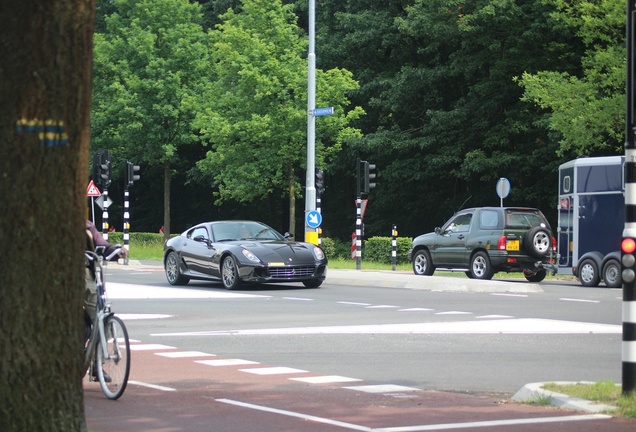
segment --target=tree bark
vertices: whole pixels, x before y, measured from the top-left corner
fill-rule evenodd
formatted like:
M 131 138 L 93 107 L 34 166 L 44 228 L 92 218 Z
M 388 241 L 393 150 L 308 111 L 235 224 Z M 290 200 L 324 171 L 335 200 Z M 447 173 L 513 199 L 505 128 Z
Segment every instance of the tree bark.
M 3 266 L 0 279 L 0 431 L 85 431 L 82 386 L 83 342 L 82 344 L 85 230 L 88 165 L 94 0 L 22 0 L 2 3 L 0 17 L 3 28 L 0 32 L 0 235 Z

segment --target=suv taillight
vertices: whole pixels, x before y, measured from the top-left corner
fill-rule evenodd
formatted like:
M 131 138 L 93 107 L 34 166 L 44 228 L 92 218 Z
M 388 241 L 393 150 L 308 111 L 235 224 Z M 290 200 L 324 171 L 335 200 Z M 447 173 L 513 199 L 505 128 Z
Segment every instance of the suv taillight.
M 552 250 L 555 255 L 557 251 L 557 241 L 555 237 L 552 237 Z
M 499 236 L 497 248 L 499 250 L 506 250 L 506 247 L 507 239 L 505 235 Z

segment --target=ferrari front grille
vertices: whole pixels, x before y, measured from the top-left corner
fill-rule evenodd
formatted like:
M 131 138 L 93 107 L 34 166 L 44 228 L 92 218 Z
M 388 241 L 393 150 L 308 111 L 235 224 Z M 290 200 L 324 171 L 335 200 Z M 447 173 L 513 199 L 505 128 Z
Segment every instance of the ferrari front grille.
M 275 278 L 284 278 L 305 277 L 309 277 L 313 275 L 315 268 L 312 266 L 304 266 L 302 267 L 270 267 L 269 270 L 270 277 Z

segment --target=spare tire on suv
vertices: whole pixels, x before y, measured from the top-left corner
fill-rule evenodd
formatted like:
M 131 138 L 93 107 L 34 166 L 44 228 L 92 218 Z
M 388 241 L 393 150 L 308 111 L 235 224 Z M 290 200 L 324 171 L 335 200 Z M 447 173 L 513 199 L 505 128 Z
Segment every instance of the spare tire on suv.
M 552 244 L 550 232 L 545 228 L 540 226 L 536 226 L 525 233 L 524 238 L 524 244 L 526 252 L 531 256 L 539 259 L 545 257 L 550 253 L 550 249 Z

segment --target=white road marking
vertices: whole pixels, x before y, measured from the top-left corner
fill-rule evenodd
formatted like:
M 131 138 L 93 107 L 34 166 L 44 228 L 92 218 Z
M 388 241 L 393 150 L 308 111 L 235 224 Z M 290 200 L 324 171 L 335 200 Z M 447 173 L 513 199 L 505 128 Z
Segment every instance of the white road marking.
M 404 392 L 421 391 L 421 389 L 417 388 L 403 386 L 390 384 L 384 384 L 382 385 L 374 385 L 352 386 L 343 387 L 343 388 L 368 393 L 389 393 Z
M 474 318 L 479 319 L 496 319 L 509 318 L 513 318 L 512 316 L 504 315 L 484 315 L 482 316 L 477 316 Z
M 350 305 L 369 306 L 371 304 L 367 303 L 351 302 L 343 301 L 339 301 L 336 303 Z
M 175 347 L 163 345 L 161 344 L 137 344 L 135 345 L 130 345 L 130 350 L 133 351 L 142 351 L 157 350 L 161 350 L 176 349 Z
M 289 297 L 283 297 L 283 299 L 289 300 L 306 301 L 314 301 L 314 299 L 308 298 Z
M 127 384 L 131 384 L 140 386 L 169 392 L 174 391 L 176 391 L 176 389 L 168 387 L 153 384 L 140 382 L 139 381 L 129 380 Z
M 380 308 L 397 308 L 400 306 L 388 305 L 371 305 L 366 307 L 367 309 Z
M 203 289 L 194 289 L 170 287 L 163 287 L 143 285 L 108 282 L 106 286 L 108 297 L 112 299 L 171 299 L 175 298 L 184 299 L 199 299 L 204 298 L 213 299 L 248 298 L 268 298 L 272 296 L 248 294 L 243 294 L 234 292 Z
M 214 399 L 218 402 L 224 403 L 251 409 L 298 418 L 324 424 L 346 428 L 346 429 L 370 432 L 373 429 L 353 424 L 330 419 L 284 410 L 277 409 L 243 402 L 227 399 Z
M 312 377 L 290 378 L 291 380 L 309 383 L 312 384 L 325 384 L 347 382 L 357 382 L 362 381 L 361 379 L 338 376 L 330 375 L 332 376 L 316 376 Z
M 613 418 L 608 415 L 592 414 L 590 415 L 579 415 L 537 418 L 517 419 L 510 419 L 486 421 L 474 422 L 425 425 L 417 426 L 395 427 L 372 429 L 373 432 L 410 432 L 431 431 L 457 429 L 479 428 L 490 427 L 514 425 L 535 424 L 554 423 L 608 419 Z
M 306 327 L 288 328 L 256 329 L 231 330 L 173 333 L 164 333 L 152 334 L 152 336 L 191 336 L 286 335 L 331 334 L 587 334 L 591 333 L 604 334 L 622 334 L 622 325 L 615 325 L 530 318 L 528 319 L 498 319 L 479 321 L 473 320 L 465 321 L 367 325 Z
M 316 422 L 340 427 L 351 430 L 370 432 L 408 432 L 429 431 L 491 427 L 512 425 L 535 424 L 567 422 L 610 419 L 612 416 L 599 414 L 562 416 L 555 417 L 508 419 L 487 421 L 443 424 L 372 428 L 363 426 L 291 411 L 262 406 L 229 399 L 214 399 L 219 402 L 250 409 L 262 411 Z
M 600 301 L 583 299 L 565 298 L 561 298 L 558 300 L 567 301 L 577 302 L 596 303 L 600 303 Z
M 440 312 L 434 314 L 436 315 L 469 315 L 473 314 L 471 312 L 459 311 L 446 311 L 444 312 Z
M 170 318 L 174 316 L 172 315 L 160 314 L 119 314 L 118 312 L 117 316 L 118 316 L 123 320 L 134 320 L 155 319 L 159 319 Z
M 215 357 L 215 354 L 210 354 L 197 351 L 180 351 L 178 352 L 166 352 L 154 353 L 157 355 L 170 358 L 181 358 L 202 357 Z
M 519 294 L 501 293 L 491 293 L 491 295 L 496 296 L 500 296 L 519 297 L 528 297 L 528 295 L 526 294 Z
M 406 309 L 401 309 L 397 311 L 402 312 L 407 312 L 424 311 L 431 311 L 435 309 L 423 308 L 408 308 Z
M 259 364 L 258 362 L 240 359 L 221 359 L 217 360 L 201 360 L 194 362 L 206 365 L 218 367 L 223 366 L 245 365 L 252 364 Z
M 268 367 L 264 368 L 258 368 L 244 369 L 240 369 L 240 371 L 254 374 L 259 375 L 277 375 L 299 373 L 307 373 L 308 371 L 286 367 Z

